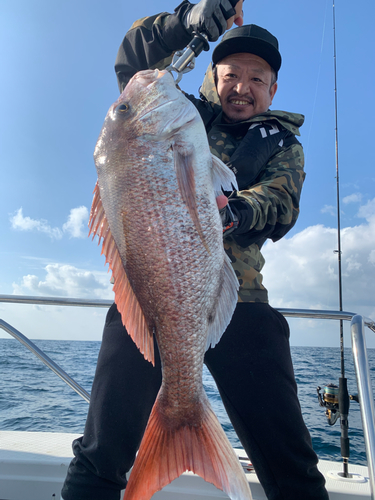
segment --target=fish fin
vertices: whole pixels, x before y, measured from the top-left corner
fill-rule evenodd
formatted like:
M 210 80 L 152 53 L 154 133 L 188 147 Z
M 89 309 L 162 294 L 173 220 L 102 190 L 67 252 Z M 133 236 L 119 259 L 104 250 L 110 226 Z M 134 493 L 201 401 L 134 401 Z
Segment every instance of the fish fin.
M 193 472 L 223 491 L 233 500 L 252 500 L 250 488 L 242 467 L 219 422 L 208 402 L 202 407 L 203 415 L 200 425 L 191 424 L 172 428 L 167 423 L 157 399 L 150 416 L 148 424 L 133 468 L 130 475 L 123 500 L 149 500 L 158 491 L 165 487 L 187 470 Z
M 206 350 L 210 347 L 214 347 L 220 340 L 230 322 L 238 300 L 238 294 L 239 284 L 238 279 L 232 266 L 229 258 L 225 253 L 224 257 L 222 286 L 220 291 L 214 314 L 213 322 L 209 326 L 207 338 Z
M 210 255 L 210 251 L 204 236 L 201 224 L 199 220 L 196 196 L 194 163 L 194 148 L 188 143 L 178 141 L 172 146 L 174 153 L 174 161 L 179 189 L 183 200 L 187 207 L 190 215 L 195 227 L 206 250 Z
M 103 237 L 102 252 L 106 259 L 105 264 L 109 264 L 114 280 L 113 290 L 115 294 L 115 301 L 121 316 L 123 324 L 144 357 L 154 365 L 154 347 L 153 334 L 149 329 L 141 307 L 128 280 L 117 246 L 110 230 L 100 196 L 99 186 L 96 182 L 93 201 L 90 214 L 89 227 L 89 234 L 93 239 L 97 235 L 99 236 L 99 245 Z
M 214 347 L 220 340 L 230 322 L 238 300 L 238 294 L 239 284 L 238 279 L 231 264 L 229 257 L 225 254 L 223 268 L 223 278 L 222 285 L 214 313 L 214 318 L 209 327 L 207 338 L 206 350 L 210 347 Z M 233 188 L 238 189 L 236 178 L 233 172 L 216 156 L 212 155 L 212 178 L 214 189 L 218 194 L 222 188 L 227 191 L 232 191 Z
M 212 155 L 212 178 L 215 191 L 221 191 L 221 189 L 228 191 L 232 191 L 234 187 L 237 191 L 238 189 L 237 181 L 235 175 L 229 167 L 224 164 L 221 160 L 214 155 Z

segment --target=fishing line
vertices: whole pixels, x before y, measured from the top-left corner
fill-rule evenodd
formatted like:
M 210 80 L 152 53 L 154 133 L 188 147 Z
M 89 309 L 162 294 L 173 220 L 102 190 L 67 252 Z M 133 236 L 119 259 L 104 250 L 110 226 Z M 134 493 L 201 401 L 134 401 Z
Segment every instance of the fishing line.
M 336 45 L 336 36 L 335 13 L 335 4 L 333 0 L 333 38 L 334 60 L 334 83 L 335 113 L 335 147 L 336 169 L 337 216 L 337 229 L 338 249 L 334 252 L 338 254 L 338 267 L 339 289 L 339 310 L 343 311 L 342 281 L 341 242 L 341 228 L 340 205 L 339 169 L 338 144 L 338 115 L 337 92 L 337 68 Z M 345 377 L 345 371 L 343 355 L 343 320 L 340 320 L 340 337 L 341 359 L 341 376 Z
M 321 71 L 322 61 L 322 56 L 324 44 L 326 27 L 327 12 L 329 0 L 326 0 L 325 13 L 324 17 L 322 35 L 321 44 L 320 57 L 318 71 L 315 91 L 315 95 L 313 103 L 313 107 L 308 135 L 307 139 L 307 143 L 305 157 L 308 158 L 309 147 L 315 111 L 317 99 L 319 83 Z

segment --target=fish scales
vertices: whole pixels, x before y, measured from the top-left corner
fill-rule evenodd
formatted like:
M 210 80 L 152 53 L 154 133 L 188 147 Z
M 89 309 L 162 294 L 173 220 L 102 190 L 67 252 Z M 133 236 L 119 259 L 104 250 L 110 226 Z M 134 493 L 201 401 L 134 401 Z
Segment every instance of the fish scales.
M 230 320 L 237 302 L 238 281 L 223 248 L 222 227 L 215 196 L 221 185 L 228 190 L 235 184 L 235 177 L 226 166 L 210 154 L 204 127 L 196 109 L 176 87 L 169 73 L 156 70 L 146 70 L 135 75 L 119 98 L 110 108 L 97 143 L 94 155 L 98 176 L 90 222 L 90 233 L 103 236 L 103 250 L 114 277 L 115 300 L 127 330 L 147 360 L 154 363 L 153 334 L 156 338 L 162 365 L 162 384 L 148 423 L 123 499 L 146 500 L 186 470 L 191 470 L 225 491 L 233 499 L 251 499 L 251 493 L 241 466 L 211 408 L 203 387 L 202 374 L 205 350 L 218 342 Z

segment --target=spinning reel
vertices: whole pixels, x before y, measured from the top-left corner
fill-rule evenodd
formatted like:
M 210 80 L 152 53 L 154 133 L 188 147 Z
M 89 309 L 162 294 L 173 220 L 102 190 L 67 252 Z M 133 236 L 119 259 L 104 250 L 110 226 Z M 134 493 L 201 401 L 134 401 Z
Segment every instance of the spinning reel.
M 351 478 L 352 476 L 348 470 L 348 464 L 350 453 L 348 430 L 349 430 L 348 418 L 350 399 L 359 402 L 358 395 L 349 395 L 347 388 L 347 379 L 344 377 L 340 377 L 338 386 L 334 384 L 329 384 L 324 387 L 323 396 L 320 392 L 321 388 L 319 385 L 317 389 L 319 404 L 326 409 L 325 414 L 327 418 L 329 425 L 333 426 L 340 417 L 341 435 L 341 454 L 343 458 L 343 473 L 338 474 L 345 478 Z
M 323 394 L 320 393 L 322 387 L 318 386 L 317 391 L 319 403 L 320 406 L 326 408 L 325 413 L 329 425 L 334 425 L 340 416 L 339 391 L 339 386 L 331 383 L 324 387 Z M 358 395 L 348 395 L 350 400 L 354 401 L 359 402 Z M 344 410 L 343 414 L 347 413 Z M 345 403 L 344 407 L 347 405 Z

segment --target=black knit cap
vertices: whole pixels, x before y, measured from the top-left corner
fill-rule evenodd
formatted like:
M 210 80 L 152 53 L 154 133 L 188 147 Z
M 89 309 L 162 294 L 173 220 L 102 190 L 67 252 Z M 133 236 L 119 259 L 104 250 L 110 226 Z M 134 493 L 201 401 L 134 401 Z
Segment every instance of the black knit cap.
M 272 35 L 269 31 L 254 24 L 250 24 L 235 28 L 226 32 L 219 44 L 215 48 L 212 55 L 212 61 L 214 65 L 227 56 L 238 53 L 250 53 L 258 56 L 265 60 L 277 74 L 281 66 L 281 56 L 278 49 L 279 47 L 277 38 Z

